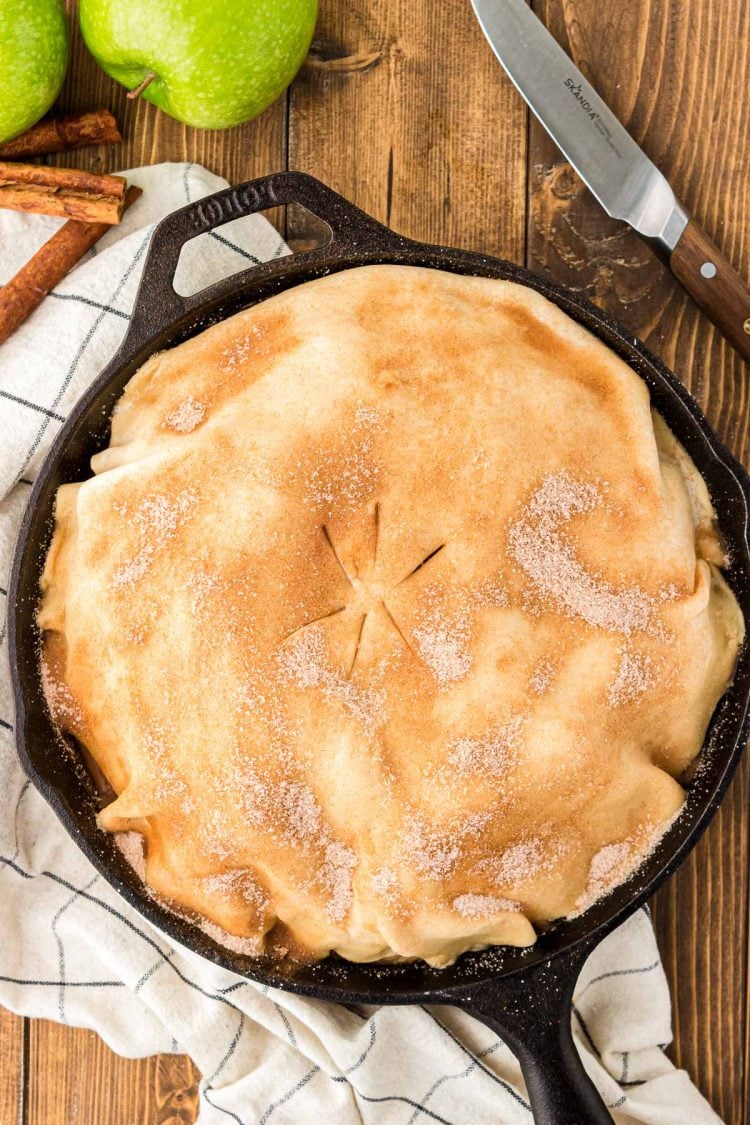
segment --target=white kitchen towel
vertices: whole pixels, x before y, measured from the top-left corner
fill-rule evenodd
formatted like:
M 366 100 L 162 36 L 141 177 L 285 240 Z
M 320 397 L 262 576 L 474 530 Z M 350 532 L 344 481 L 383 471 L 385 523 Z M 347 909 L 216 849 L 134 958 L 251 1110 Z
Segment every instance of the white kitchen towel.
M 114 1050 L 131 1058 L 158 1052 L 188 1052 L 201 1071 L 201 1124 L 256 1123 L 409 1125 L 427 1119 L 457 1125 L 531 1125 L 530 1108 L 515 1058 L 488 1028 L 452 1008 L 344 1008 L 266 988 L 234 976 L 173 945 L 117 896 L 77 849 L 20 769 L 15 752 L 5 626 L 0 625 L 0 1003 L 16 1012 L 95 1029 Z M 140 200 L 0 350 L 0 594 L 5 600 L 13 545 L 31 483 L 52 440 L 76 400 L 111 357 L 125 332 L 153 223 L 178 206 L 226 185 L 196 165 L 167 164 L 126 173 L 145 190 Z M 640 911 L 594 951 L 579 980 L 573 1014 L 574 1031 L 586 1065 L 617 1122 L 706 1125 L 719 1120 L 685 1074 L 671 1066 L 662 1049 L 671 1039 L 669 994 L 647 912 Z M 220 276 L 288 251 L 263 217 L 252 217 L 205 236 L 182 273 L 182 288 L 198 289 Z M 55 220 L 0 212 L 0 282 L 6 281 L 58 225 Z

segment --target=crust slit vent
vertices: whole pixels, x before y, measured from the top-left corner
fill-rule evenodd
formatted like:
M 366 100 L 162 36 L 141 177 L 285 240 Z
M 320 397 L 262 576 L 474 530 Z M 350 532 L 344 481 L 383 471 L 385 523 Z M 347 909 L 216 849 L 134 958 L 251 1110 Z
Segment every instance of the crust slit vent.
M 446 544 L 444 542 L 422 559 L 422 561 L 397 583 L 397 585 L 401 585 L 414 575 L 435 557 L 445 548 Z

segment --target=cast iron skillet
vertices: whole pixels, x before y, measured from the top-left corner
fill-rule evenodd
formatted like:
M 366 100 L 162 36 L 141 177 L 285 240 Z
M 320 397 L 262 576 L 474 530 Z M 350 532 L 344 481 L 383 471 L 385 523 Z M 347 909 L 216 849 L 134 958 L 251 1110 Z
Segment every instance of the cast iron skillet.
M 696 403 L 663 364 L 616 322 L 581 297 L 508 262 L 450 248 L 420 244 L 394 234 L 311 177 L 297 173 L 282 173 L 224 190 L 164 218 L 153 235 L 131 324 L 119 351 L 72 412 L 45 461 L 32 492 L 15 553 L 9 601 L 9 644 L 16 705 L 18 754 L 26 772 L 93 865 L 131 905 L 174 940 L 226 968 L 260 982 L 318 998 L 347 1003 L 456 1005 L 487 1023 L 509 1044 L 521 1062 L 536 1120 L 551 1125 L 581 1125 L 612 1120 L 582 1067 L 571 1033 L 571 1000 L 579 971 L 595 944 L 644 903 L 685 857 L 711 819 L 737 765 L 747 733 L 750 692 L 750 658 L 743 648 L 734 683 L 715 712 L 699 772 L 689 787 L 685 810 L 638 874 L 576 919 L 555 923 L 528 952 L 507 947 L 463 955 L 453 967 L 435 971 L 424 964 L 357 965 L 332 957 L 314 966 L 243 957 L 222 949 L 189 923 L 169 913 L 147 896 L 110 837 L 96 828 L 95 815 L 100 802 L 93 780 L 78 758 L 61 753 L 41 692 L 35 619 L 40 568 L 50 540 L 54 496 L 60 484 L 88 477 L 90 456 L 108 444 L 110 412 L 130 377 L 153 352 L 174 346 L 209 325 L 292 286 L 329 273 L 370 263 L 426 266 L 457 273 L 513 280 L 542 293 L 621 355 L 648 384 L 654 404 L 690 454 L 709 485 L 732 562 L 729 578 L 746 618 L 750 621 L 750 545 L 747 538 L 750 477 L 714 437 Z M 171 286 L 181 249 L 191 238 L 233 219 L 289 202 L 300 204 L 326 223 L 332 234 L 328 246 L 255 266 L 189 297 L 179 297 Z

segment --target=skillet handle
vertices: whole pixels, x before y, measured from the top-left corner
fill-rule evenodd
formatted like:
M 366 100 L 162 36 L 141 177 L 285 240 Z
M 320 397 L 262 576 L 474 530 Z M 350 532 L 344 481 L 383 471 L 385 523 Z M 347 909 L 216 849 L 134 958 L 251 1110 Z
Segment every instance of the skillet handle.
M 611 1125 L 613 1119 L 584 1068 L 572 1036 L 571 1023 L 572 996 L 579 973 L 595 943 L 589 940 L 573 950 L 549 961 L 533 964 L 517 973 L 477 985 L 452 1002 L 493 1029 L 508 1045 L 519 1060 L 526 1084 L 536 1125 Z
M 322 264 L 361 251 L 363 241 L 373 254 L 407 242 L 313 177 L 300 172 L 280 172 L 219 191 L 169 214 L 158 224 L 152 236 L 127 336 L 121 348 L 133 354 L 166 327 L 214 299 L 219 300 L 254 282 L 289 269 L 289 257 L 256 265 L 225 278 L 190 296 L 180 296 L 172 286 L 182 247 L 192 239 L 234 220 L 268 209 L 293 203 L 301 205 L 325 223 L 332 233 L 328 245 L 294 255 L 304 261 L 306 269 L 317 260 Z

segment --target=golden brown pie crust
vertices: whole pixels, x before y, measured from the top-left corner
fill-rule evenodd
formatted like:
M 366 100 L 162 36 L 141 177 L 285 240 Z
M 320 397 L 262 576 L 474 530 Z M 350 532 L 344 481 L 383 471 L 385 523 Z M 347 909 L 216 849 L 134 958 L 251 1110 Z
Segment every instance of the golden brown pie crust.
M 92 479 L 60 488 L 40 610 L 49 702 L 58 724 L 81 740 L 118 796 L 99 815 L 104 830 L 143 835 L 147 883 L 154 893 L 250 950 L 279 939 L 318 958 L 332 949 L 355 961 L 398 956 L 445 964 L 469 947 L 532 943 L 536 927 L 582 909 L 632 870 L 684 803 L 679 778 L 700 750 L 709 717 L 732 676 L 744 622 L 720 570 L 723 557 L 706 488 L 686 454 L 650 407 L 646 386 L 614 353 L 539 295 L 515 284 L 408 267 L 374 266 L 340 273 L 285 292 L 148 361 L 129 383 L 114 415 L 110 448 L 94 457 Z

